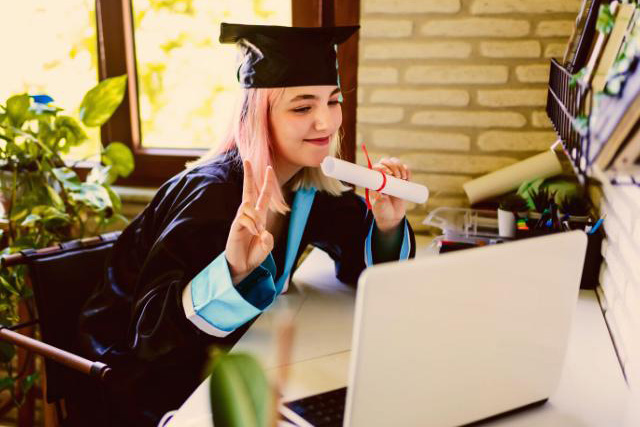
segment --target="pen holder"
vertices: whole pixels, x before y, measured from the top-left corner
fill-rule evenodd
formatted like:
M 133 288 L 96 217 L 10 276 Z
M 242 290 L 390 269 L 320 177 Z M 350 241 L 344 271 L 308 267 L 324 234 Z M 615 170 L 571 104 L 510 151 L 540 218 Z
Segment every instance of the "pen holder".
M 599 277 L 602 260 L 601 246 L 604 235 L 605 234 L 601 226 L 594 234 L 587 234 L 588 241 L 581 281 L 580 288 L 593 290 L 599 285 Z

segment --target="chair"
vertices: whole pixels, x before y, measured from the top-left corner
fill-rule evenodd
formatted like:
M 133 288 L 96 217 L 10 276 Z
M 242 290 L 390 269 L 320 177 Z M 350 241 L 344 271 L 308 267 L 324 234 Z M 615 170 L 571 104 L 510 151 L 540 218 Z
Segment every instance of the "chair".
M 86 417 L 100 418 L 98 414 L 105 406 L 102 385 L 97 381 L 88 381 L 89 376 L 102 380 L 108 380 L 110 368 L 99 362 L 93 362 L 72 354 L 80 311 L 92 292 L 103 280 L 105 262 L 119 234 L 115 232 L 91 238 L 74 240 L 51 247 L 37 250 L 29 249 L 1 258 L 2 268 L 23 264 L 27 266 L 38 315 L 40 331 L 43 343 L 20 334 L 5 327 L 0 329 L 0 338 L 26 348 L 45 357 L 46 401 L 56 404 L 58 421 L 63 425 L 86 425 Z

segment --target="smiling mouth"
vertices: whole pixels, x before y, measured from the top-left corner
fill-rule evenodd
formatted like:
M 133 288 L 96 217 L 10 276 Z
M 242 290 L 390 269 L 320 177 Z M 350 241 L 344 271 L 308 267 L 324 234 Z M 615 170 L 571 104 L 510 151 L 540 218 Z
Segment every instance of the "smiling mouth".
M 331 137 L 327 136 L 326 137 L 310 139 L 304 139 L 305 142 L 308 142 L 317 145 L 325 145 L 329 143 Z

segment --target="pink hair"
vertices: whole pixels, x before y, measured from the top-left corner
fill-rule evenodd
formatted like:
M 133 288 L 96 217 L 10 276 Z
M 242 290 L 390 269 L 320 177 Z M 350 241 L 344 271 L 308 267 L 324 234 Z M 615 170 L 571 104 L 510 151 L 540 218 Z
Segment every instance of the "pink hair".
M 248 88 L 243 91 L 241 108 L 237 109 L 228 131 L 222 142 L 214 151 L 215 155 L 223 154 L 237 147 L 241 159 L 250 161 L 253 171 L 256 184 L 260 188 L 259 183 L 264 182 L 268 165 L 273 166 L 273 143 L 270 130 L 269 117 L 270 108 L 284 92 L 284 88 Z M 277 184 L 273 190 L 271 208 L 280 212 L 286 212 L 288 208 L 280 188 Z
M 240 107 L 235 110 L 228 131 L 221 143 L 195 162 L 189 163 L 186 167 L 193 167 L 236 148 L 242 160 L 250 160 L 253 170 L 256 186 L 260 187 L 260 183 L 264 182 L 268 165 L 273 166 L 273 160 L 275 141 L 273 141 L 269 118 L 271 108 L 284 93 L 284 88 L 248 88 L 243 90 Z M 292 190 L 296 190 L 302 187 L 314 186 L 320 190 L 324 190 L 335 196 L 348 189 L 338 181 L 327 177 L 317 168 L 308 168 L 304 167 L 293 180 Z M 284 213 L 290 209 L 284 199 L 280 186 L 275 184 L 270 209 Z M 334 151 L 338 146 L 339 136 L 335 136 L 333 144 Z

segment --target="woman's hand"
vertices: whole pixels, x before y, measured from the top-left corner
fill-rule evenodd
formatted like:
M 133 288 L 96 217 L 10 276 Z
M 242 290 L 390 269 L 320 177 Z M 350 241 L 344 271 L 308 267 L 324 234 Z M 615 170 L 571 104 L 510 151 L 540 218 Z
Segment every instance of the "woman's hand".
M 232 223 L 225 249 L 227 261 L 234 285 L 240 282 L 262 263 L 273 247 L 274 241 L 272 234 L 266 230 L 267 215 L 274 185 L 276 185 L 277 180 L 273 169 L 269 166 L 258 196 L 253 173 L 250 162 L 246 160 L 243 162 L 244 172 L 243 191 L 242 202 Z
M 403 199 L 398 198 L 373 191 L 371 197 L 372 210 L 378 229 L 383 232 L 391 231 L 396 228 L 404 217 L 406 212 L 405 203 Z M 400 179 L 409 180 L 411 176 L 410 170 L 395 157 L 390 159 L 382 159 L 377 163 L 372 166 L 372 169 L 377 170 Z

